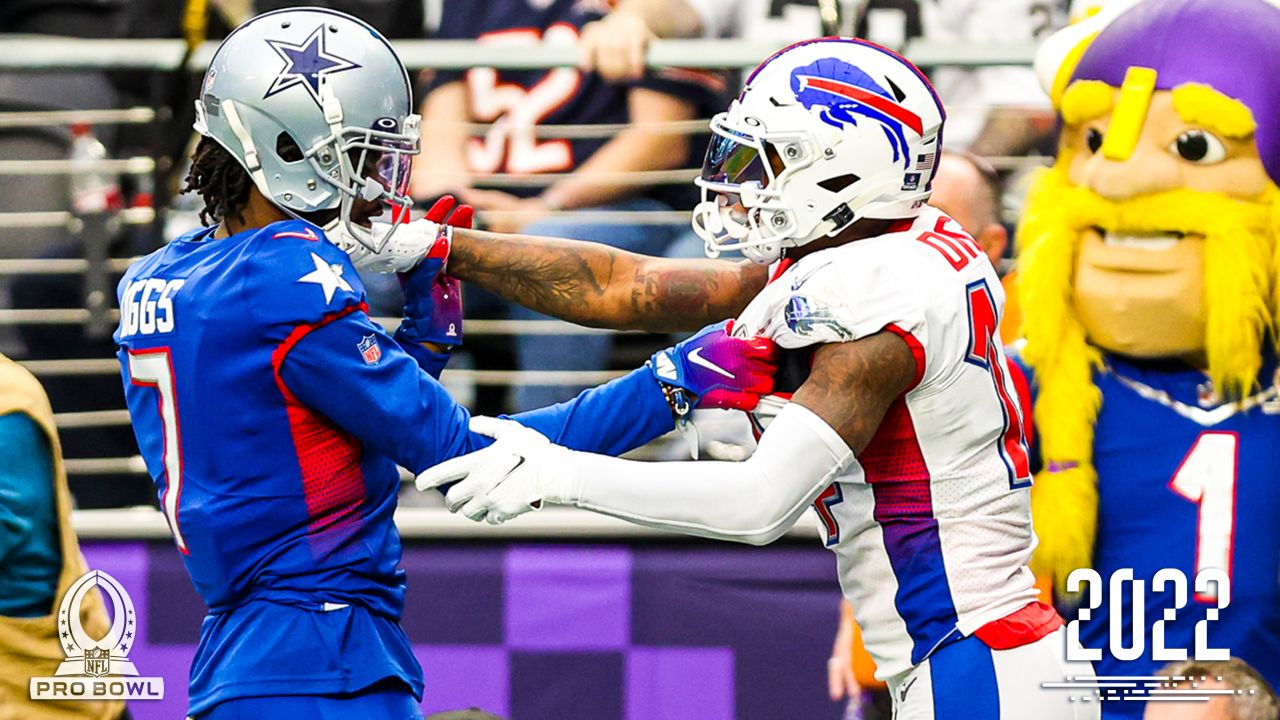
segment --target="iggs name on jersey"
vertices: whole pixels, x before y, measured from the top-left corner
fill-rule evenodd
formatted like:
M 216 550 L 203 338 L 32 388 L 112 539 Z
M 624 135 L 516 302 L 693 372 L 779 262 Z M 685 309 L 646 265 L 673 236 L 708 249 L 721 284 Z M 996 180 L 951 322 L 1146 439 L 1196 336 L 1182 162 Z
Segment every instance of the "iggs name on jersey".
M 173 304 L 173 295 L 184 285 L 185 279 L 146 278 L 130 282 L 121 297 L 121 311 L 119 333 L 121 339 L 137 335 L 148 335 L 168 333 L 174 331 L 176 322 Z

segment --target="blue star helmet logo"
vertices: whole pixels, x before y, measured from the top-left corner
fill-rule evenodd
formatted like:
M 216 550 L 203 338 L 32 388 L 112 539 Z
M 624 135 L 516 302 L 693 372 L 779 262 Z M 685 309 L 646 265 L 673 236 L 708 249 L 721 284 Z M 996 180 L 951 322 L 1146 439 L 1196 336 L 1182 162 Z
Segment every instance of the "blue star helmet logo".
M 324 28 L 321 24 L 300 44 L 282 40 L 266 40 L 286 64 L 264 95 L 264 99 L 298 85 L 305 86 L 318 106 L 320 77 L 360 67 L 355 63 L 326 51 Z

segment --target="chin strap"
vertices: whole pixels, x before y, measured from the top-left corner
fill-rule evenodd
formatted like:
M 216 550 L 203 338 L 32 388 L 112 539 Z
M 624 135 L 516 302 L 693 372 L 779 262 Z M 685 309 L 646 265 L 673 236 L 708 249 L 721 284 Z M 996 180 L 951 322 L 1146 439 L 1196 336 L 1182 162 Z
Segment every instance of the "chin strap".
M 251 136 L 239 115 L 234 102 L 228 99 L 220 102 L 220 108 L 227 119 L 228 125 L 242 146 L 244 161 L 247 169 L 260 191 L 268 198 L 272 197 L 267 184 L 267 179 L 263 171 L 256 146 Z
M 319 79 L 319 96 L 325 121 L 329 125 L 331 134 L 335 138 L 341 137 L 343 112 L 340 101 L 326 77 L 322 75 Z

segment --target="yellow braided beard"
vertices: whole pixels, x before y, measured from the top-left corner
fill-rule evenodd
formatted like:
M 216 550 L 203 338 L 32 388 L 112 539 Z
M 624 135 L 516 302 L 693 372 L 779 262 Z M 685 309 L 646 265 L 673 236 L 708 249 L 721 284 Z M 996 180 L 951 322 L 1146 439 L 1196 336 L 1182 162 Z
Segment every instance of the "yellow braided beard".
M 1039 542 L 1032 565 L 1038 574 L 1051 576 L 1061 592 L 1069 572 L 1092 564 L 1097 512 L 1096 474 L 1092 464 L 1093 431 L 1102 396 L 1092 380 L 1092 371 L 1102 363 L 1102 351 L 1090 343 L 1074 309 L 1073 286 L 1075 263 L 1083 234 L 1094 227 L 1107 232 L 1140 234 L 1179 233 L 1204 237 L 1205 354 L 1210 378 L 1223 397 L 1239 397 L 1254 388 L 1262 361 L 1263 344 L 1275 321 L 1274 281 L 1280 231 L 1280 190 L 1272 183 L 1257 201 L 1242 201 L 1220 194 L 1182 189 L 1113 202 L 1069 182 L 1062 158 L 1057 166 L 1042 173 L 1033 184 L 1019 231 L 1019 289 L 1026 345 L 1022 356 L 1035 371 L 1038 393 L 1034 414 L 1045 469 L 1037 475 L 1032 495 L 1033 517 Z

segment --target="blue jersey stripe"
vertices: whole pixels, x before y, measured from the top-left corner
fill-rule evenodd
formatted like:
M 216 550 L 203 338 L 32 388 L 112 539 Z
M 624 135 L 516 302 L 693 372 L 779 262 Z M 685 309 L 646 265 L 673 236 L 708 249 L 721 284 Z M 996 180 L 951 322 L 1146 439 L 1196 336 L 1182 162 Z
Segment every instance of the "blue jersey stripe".
M 878 431 L 859 458 L 875 501 L 873 517 L 881 526 L 890 564 L 898 583 L 895 605 L 913 641 L 912 664 L 919 663 L 955 629 L 957 614 L 947 579 L 937 521 L 933 513 L 930 476 L 905 401 L 900 397 L 890 408 Z

